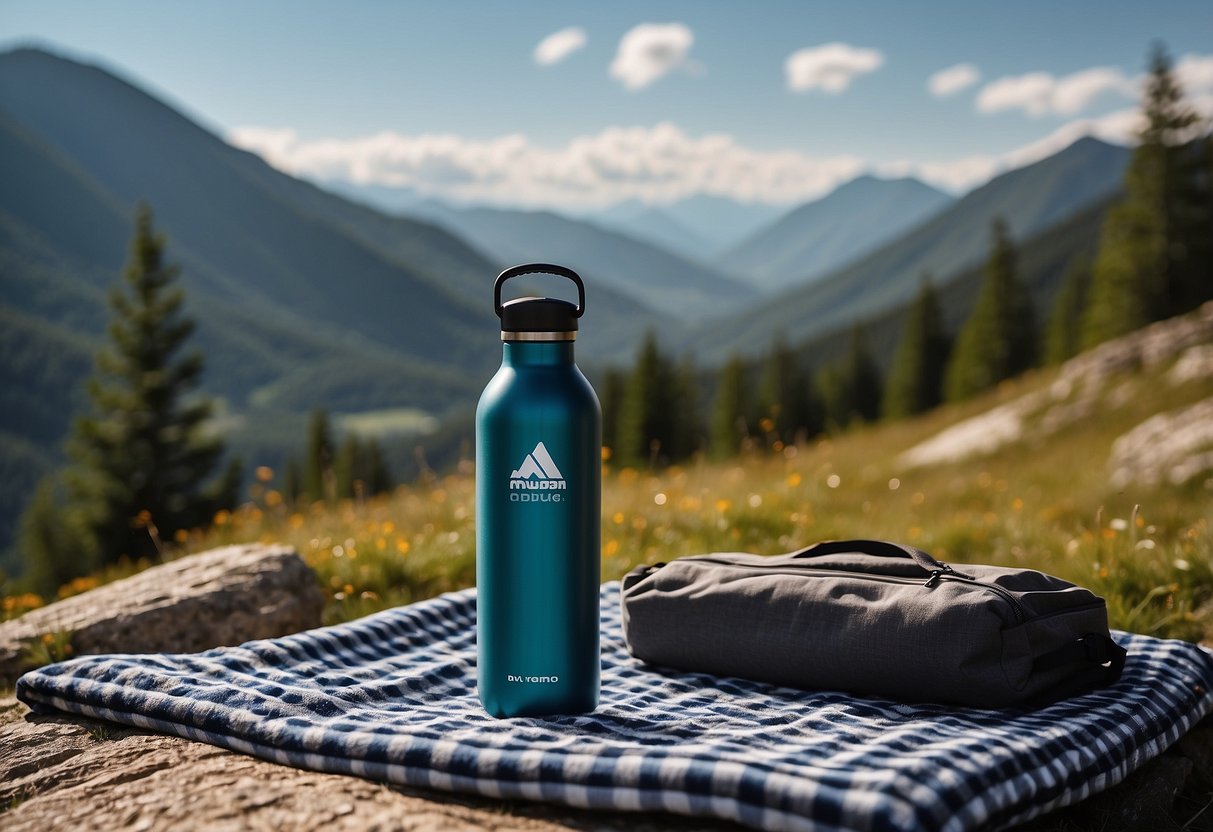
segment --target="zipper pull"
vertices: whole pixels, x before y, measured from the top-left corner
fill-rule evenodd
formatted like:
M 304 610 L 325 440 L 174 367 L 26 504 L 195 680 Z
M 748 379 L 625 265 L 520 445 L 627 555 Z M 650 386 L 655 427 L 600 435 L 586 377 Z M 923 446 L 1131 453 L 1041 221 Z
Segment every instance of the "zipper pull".
M 923 587 L 932 588 L 938 584 L 942 575 L 953 570 L 945 564 L 941 564 L 942 568 L 933 569 L 925 583 Z

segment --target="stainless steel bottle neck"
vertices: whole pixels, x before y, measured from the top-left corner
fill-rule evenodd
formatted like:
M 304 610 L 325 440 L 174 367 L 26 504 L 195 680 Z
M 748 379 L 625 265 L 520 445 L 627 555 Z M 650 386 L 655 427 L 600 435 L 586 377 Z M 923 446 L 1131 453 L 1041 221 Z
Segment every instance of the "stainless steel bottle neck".
M 563 342 L 576 340 L 577 331 L 516 332 L 503 330 L 500 334 L 502 341 L 509 342 Z

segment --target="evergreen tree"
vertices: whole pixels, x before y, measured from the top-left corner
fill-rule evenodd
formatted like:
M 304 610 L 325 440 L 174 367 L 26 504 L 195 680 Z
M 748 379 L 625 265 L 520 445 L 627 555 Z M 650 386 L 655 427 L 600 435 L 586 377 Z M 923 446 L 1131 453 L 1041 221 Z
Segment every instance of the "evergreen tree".
M 395 486 L 393 478 L 388 467 L 381 447 L 378 441 L 372 438 L 366 441 L 363 451 L 362 471 L 368 494 L 377 495 L 391 492 Z
M 38 591 L 49 594 L 81 573 L 76 550 L 70 544 L 56 495 L 56 478 L 51 474 L 41 479 L 31 501 L 22 515 L 18 541 L 30 567 L 25 581 Z
M 176 531 L 206 525 L 216 510 L 233 504 L 241 475 L 236 461 L 218 478 L 210 478 L 224 450 L 221 440 L 204 428 L 213 408 L 211 399 L 192 394 L 204 369 L 201 353 L 179 354 L 195 325 L 183 315 L 184 293 L 176 284 L 179 268 L 164 263 L 165 238 L 154 231 L 151 209 L 140 205 L 123 284 L 111 291 L 108 302 L 114 316 L 107 330 L 109 340 L 98 354 L 96 374 L 88 383 L 91 411 L 76 420 L 67 448 L 71 462 L 63 478 L 68 501 L 62 515 L 67 534 L 47 535 L 46 518 L 53 486 L 43 486 L 31 510 L 27 531 L 42 542 L 32 549 L 31 571 L 44 584 L 79 575 L 127 556 L 134 558 L 158 555 L 161 540 L 171 540 Z
M 362 439 L 353 433 L 348 433 L 339 446 L 333 467 L 333 476 L 336 498 L 341 499 L 369 497 L 391 491 L 393 484 L 380 445 L 374 438 Z
M 975 307 L 960 332 L 946 374 L 946 395 L 951 402 L 966 399 L 1026 370 L 1034 363 L 1036 341 L 1034 318 L 1030 297 L 1017 275 L 1017 258 L 1005 224 L 1000 218 L 992 223 L 992 247 L 985 269 L 985 277 Z
M 849 352 L 843 368 L 846 401 L 852 418 L 858 418 L 864 421 L 874 421 L 880 417 L 882 394 L 882 382 L 880 372 L 868 346 L 863 328 L 857 324 L 852 331 Z
M 1087 258 L 1079 256 L 1071 260 L 1067 267 L 1050 316 L 1044 347 L 1045 364 L 1053 365 L 1060 364 L 1074 356 L 1080 351 L 1082 334 L 1081 329 L 1082 320 L 1087 301 L 1091 279 L 1091 263 Z
M 944 327 L 936 293 L 928 275 L 924 275 L 918 295 L 906 318 L 904 328 L 888 376 L 883 404 L 884 416 L 891 419 L 904 418 L 930 410 L 943 400 L 943 380 L 951 344 Z
M 722 370 L 714 404 L 711 428 L 711 451 L 714 456 L 721 459 L 733 456 L 740 450 L 742 442 L 749 434 L 750 425 L 749 412 L 749 388 L 746 363 L 741 356 L 734 354 Z
M 335 494 L 338 499 L 346 499 L 360 496 L 359 491 L 366 494 L 366 485 L 361 476 L 361 466 L 363 451 L 361 444 L 356 434 L 349 432 L 343 439 L 338 449 L 333 467 L 333 474 L 335 486 Z
M 809 439 L 822 433 L 826 428 L 826 410 L 823 396 L 819 388 L 817 380 L 812 371 L 806 369 L 802 374 L 803 403 L 804 409 L 803 418 L 797 428 L 795 437 L 797 441 Z
M 815 427 L 808 378 L 801 368 L 795 354 L 781 334 L 775 340 L 767 357 L 761 385 L 760 404 L 763 417 L 770 420 L 774 433 L 783 444 L 795 443 L 798 435 L 807 435 Z
M 627 375 L 622 371 L 612 367 L 606 371 L 601 390 L 601 402 L 603 422 L 603 445 L 610 450 L 612 456 L 618 456 L 619 430 L 620 417 L 627 386 Z
M 670 399 L 671 433 L 669 439 L 669 456 L 672 462 L 687 459 L 701 449 L 704 428 L 699 405 L 700 394 L 697 368 L 692 357 L 687 354 L 673 370 Z
M 848 427 L 852 418 L 852 410 L 849 387 L 841 364 L 834 364 L 821 369 L 814 378 L 814 386 L 820 395 L 824 429 L 833 432 L 840 432 Z
M 1109 211 L 1102 228 L 1098 253 L 1093 268 L 1091 295 L 1082 330 L 1083 345 L 1089 346 L 1134 330 L 1150 322 L 1188 310 L 1213 295 L 1213 186 L 1210 180 L 1209 139 L 1191 143 L 1189 134 L 1198 121 L 1196 113 L 1182 101 L 1182 91 L 1172 72 L 1170 58 L 1160 44 L 1153 51 L 1143 106 L 1144 125 L 1127 171 L 1124 198 Z
M 288 504 L 293 507 L 298 503 L 302 495 L 303 483 L 298 460 L 292 456 L 286 460 L 282 492 Z
M 303 495 L 307 501 L 330 500 L 334 496 L 335 488 L 333 468 L 334 454 L 327 414 L 323 409 L 316 409 L 311 414 L 308 427 L 308 437 L 306 455 L 304 466 Z
M 629 379 L 621 407 L 617 440 L 619 459 L 622 464 L 637 465 L 669 456 L 673 422 L 671 393 L 672 369 L 661 353 L 654 333 L 650 332 L 645 338 Z

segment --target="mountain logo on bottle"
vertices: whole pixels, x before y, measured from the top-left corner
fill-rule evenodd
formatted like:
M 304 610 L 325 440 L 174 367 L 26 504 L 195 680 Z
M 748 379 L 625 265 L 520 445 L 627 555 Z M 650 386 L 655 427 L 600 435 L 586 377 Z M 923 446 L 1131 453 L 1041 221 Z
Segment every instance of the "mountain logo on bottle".
M 510 486 L 512 490 L 564 490 L 567 486 L 565 479 L 541 440 L 531 453 L 527 454 L 519 468 L 513 470 L 510 476 Z

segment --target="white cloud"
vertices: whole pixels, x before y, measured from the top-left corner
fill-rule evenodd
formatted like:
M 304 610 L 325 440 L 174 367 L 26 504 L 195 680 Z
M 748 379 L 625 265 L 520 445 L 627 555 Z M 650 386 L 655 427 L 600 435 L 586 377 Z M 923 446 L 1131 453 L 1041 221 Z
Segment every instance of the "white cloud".
M 884 63 L 884 56 L 879 50 L 852 46 L 845 43 L 836 42 L 798 50 L 788 56 L 785 62 L 785 72 L 788 89 L 795 92 L 803 92 L 819 88 L 825 92 L 836 94 L 846 90 L 856 76 L 875 71 Z
M 299 139 L 297 132 L 290 128 L 276 128 L 251 126 L 232 129 L 226 137 L 228 142 L 237 147 L 255 152 L 273 166 L 285 170 Z
M 620 81 L 630 90 L 637 90 L 647 86 L 685 63 L 694 39 L 692 31 L 684 24 L 675 22 L 666 24 L 646 23 L 637 25 L 626 33 L 619 42 L 617 53 L 609 69 L 610 76 Z
M 591 135 L 579 136 L 560 148 L 534 146 L 525 136 L 514 134 L 478 141 L 453 135 L 409 135 L 387 132 L 359 138 L 304 141 L 293 130 L 253 127 L 234 129 L 227 137 L 234 144 L 261 154 L 269 163 L 289 173 L 319 179 L 404 187 L 458 201 L 569 208 L 606 205 L 629 198 L 658 204 L 701 193 L 730 197 L 738 200 L 794 203 L 818 196 L 865 170 L 863 159 L 847 155 L 818 157 L 792 150 L 760 151 L 741 146 L 733 137 L 719 133 L 693 137 L 665 121 L 652 127 L 611 127 Z
M 1090 106 L 1098 97 L 1106 92 L 1111 92 L 1130 99 L 1138 96 L 1139 88 L 1137 82 L 1129 78 L 1120 70 L 1112 68 L 1093 68 L 1071 74 L 1059 80 L 1053 92 L 1052 108 L 1054 112 L 1063 115 L 1075 115 Z
M 1142 125 L 1138 107 L 1130 106 L 1098 117 L 1073 119 L 1036 141 L 1003 153 L 975 154 L 944 160 L 903 160 L 875 164 L 853 155 L 815 156 L 794 150 L 759 151 L 744 146 L 727 133 L 690 137 L 673 123 L 663 122 L 651 127 L 610 127 L 553 148 L 538 146 L 519 133 L 479 141 L 449 134 L 403 135 L 392 131 L 348 139 L 304 140 L 290 128 L 242 127 L 228 133 L 228 142 L 262 155 L 269 163 L 286 172 L 316 179 L 402 187 L 456 201 L 573 209 L 608 205 L 628 198 L 659 204 L 702 193 L 747 201 L 794 203 L 814 198 L 865 171 L 898 176 L 912 175 L 957 194 L 979 185 L 999 173 L 1046 158 L 1086 135 L 1119 144 L 1132 144 Z M 1213 56 L 1187 56 L 1175 65 L 1185 89 L 1185 100 L 1205 119 L 1213 118 Z
M 587 39 L 584 29 L 577 27 L 567 27 L 551 34 L 542 39 L 534 49 L 533 56 L 535 63 L 545 67 L 561 62 L 572 54 L 585 46 Z
M 928 78 L 927 87 L 931 94 L 941 98 L 953 95 L 977 83 L 981 78 L 981 74 L 978 68 L 970 63 L 961 63 L 936 72 Z
M 920 162 L 901 161 L 876 167 L 878 171 L 887 175 L 914 175 L 940 188 L 957 193 L 962 193 L 987 181 L 1000 173 L 1034 163 L 1058 152 L 1084 136 L 1092 136 L 1107 142 L 1124 145 L 1132 144 L 1141 125 L 1141 114 L 1136 108 L 1126 108 L 1095 118 L 1081 118 L 1066 123 L 1039 140 L 1001 154 L 975 154 L 952 160 Z
M 1201 94 L 1206 93 L 1213 93 L 1213 55 L 1205 55 L 1187 54 L 1177 61 L 1174 68 L 1175 73 L 1185 93 Z
M 1046 72 L 1036 72 L 1000 78 L 984 86 L 977 96 L 976 107 L 981 113 L 992 113 L 1021 108 L 1028 116 L 1037 117 L 1048 114 L 1074 115 L 1089 107 L 1097 98 L 1106 93 L 1113 93 L 1126 98 L 1134 98 L 1138 92 L 1138 81 L 1128 77 L 1119 69 L 1107 67 L 1095 67 L 1058 78 Z

